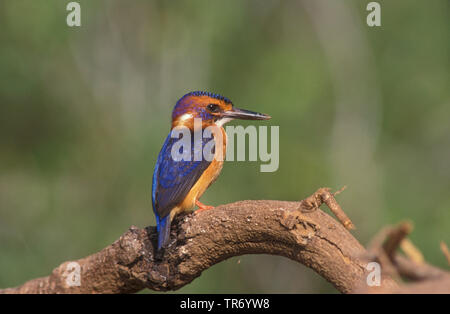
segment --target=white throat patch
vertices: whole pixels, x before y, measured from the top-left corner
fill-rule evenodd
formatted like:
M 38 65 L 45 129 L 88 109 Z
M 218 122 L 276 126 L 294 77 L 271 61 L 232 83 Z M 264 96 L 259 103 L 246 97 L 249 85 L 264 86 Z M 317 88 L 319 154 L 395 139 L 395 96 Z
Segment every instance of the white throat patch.
M 221 127 L 226 123 L 230 122 L 230 121 L 234 120 L 233 118 L 225 117 L 226 118 L 222 118 L 216 121 L 215 124 L 220 127 Z

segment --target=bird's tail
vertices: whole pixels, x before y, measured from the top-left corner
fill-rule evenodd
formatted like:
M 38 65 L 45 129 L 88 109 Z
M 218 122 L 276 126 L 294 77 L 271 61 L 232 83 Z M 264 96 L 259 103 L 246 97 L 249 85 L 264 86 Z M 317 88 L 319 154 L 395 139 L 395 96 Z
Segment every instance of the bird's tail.
M 170 233 L 171 223 L 170 215 L 167 215 L 167 216 L 160 220 L 159 224 L 158 237 L 158 251 L 159 249 L 164 248 L 168 245 L 170 237 Z

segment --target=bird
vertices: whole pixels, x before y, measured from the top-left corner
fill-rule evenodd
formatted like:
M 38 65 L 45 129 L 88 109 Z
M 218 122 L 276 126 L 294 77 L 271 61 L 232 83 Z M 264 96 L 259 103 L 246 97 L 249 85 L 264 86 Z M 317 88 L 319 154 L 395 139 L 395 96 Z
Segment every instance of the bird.
M 186 94 L 178 100 L 172 112 L 171 130 L 166 138 L 158 156 L 153 173 L 152 186 L 152 205 L 156 220 L 158 237 L 157 252 L 169 245 L 171 223 L 176 214 L 194 212 L 195 205 L 199 207 L 196 213 L 215 208 L 200 202 L 200 198 L 206 190 L 218 178 L 223 166 L 223 155 L 226 150 L 226 133 L 223 127 L 224 124 L 235 119 L 250 120 L 267 120 L 271 118 L 269 115 L 237 108 L 233 104 L 230 99 L 214 93 L 203 91 L 195 91 Z M 194 132 L 194 123 L 201 120 L 201 127 L 202 131 L 209 127 L 216 127 L 220 132 L 213 133 L 211 138 L 201 138 L 201 145 L 196 145 L 192 135 L 190 149 L 185 156 L 193 158 L 173 158 L 172 152 L 179 138 L 171 136 L 173 131 L 184 128 Z M 212 142 L 212 148 L 213 158 L 195 158 L 199 152 L 204 149 L 208 142 Z M 221 143 L 222 149 L 218 148 Z

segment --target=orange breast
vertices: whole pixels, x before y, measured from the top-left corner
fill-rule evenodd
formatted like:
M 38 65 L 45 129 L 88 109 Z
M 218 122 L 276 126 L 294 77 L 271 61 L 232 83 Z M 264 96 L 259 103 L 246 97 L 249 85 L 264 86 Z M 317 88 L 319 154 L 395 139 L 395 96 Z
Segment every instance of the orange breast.
M 223 146 L 222 153 L 218 148 L 216 150 L 214 158 L 208 168 L 206 169 L 192 188 L 184 200 L 177 206 L 176 210 L 173 210 L 174 214 L 184 211 L 188 211 L 193 209 L 195 205 L 195 201 L 199 199 L 209 186 L 216 180 L 220 173 L 222 169 L 223 165 L 223 161 L 226 151 L 226 146 L 227 138 L 225 130 L 221 127 L 220 129 L 222 133 L 223 142 Z M 219 156 L 219 154 L 223 154 L 223 156 Z M 218 143 L 216 140 L 216 144 Z

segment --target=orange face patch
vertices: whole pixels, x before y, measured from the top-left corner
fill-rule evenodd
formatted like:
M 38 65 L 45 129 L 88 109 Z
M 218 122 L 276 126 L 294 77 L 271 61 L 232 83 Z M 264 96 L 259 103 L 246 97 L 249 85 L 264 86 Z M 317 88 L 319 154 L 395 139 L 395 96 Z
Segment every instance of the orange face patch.
M 195 118 L 202 119 L 202 124 L 209 125 L 213 123 L 221 117 L 221 113 L 231 110 L 233 106 L 232 102 L 228 99 L 222 96 L 205 92 L 194 92 L 184 95 L 177 103 L 172 114 L 172 126 L 180 125 L 181 124 L 189 127 L 193 122 Z

